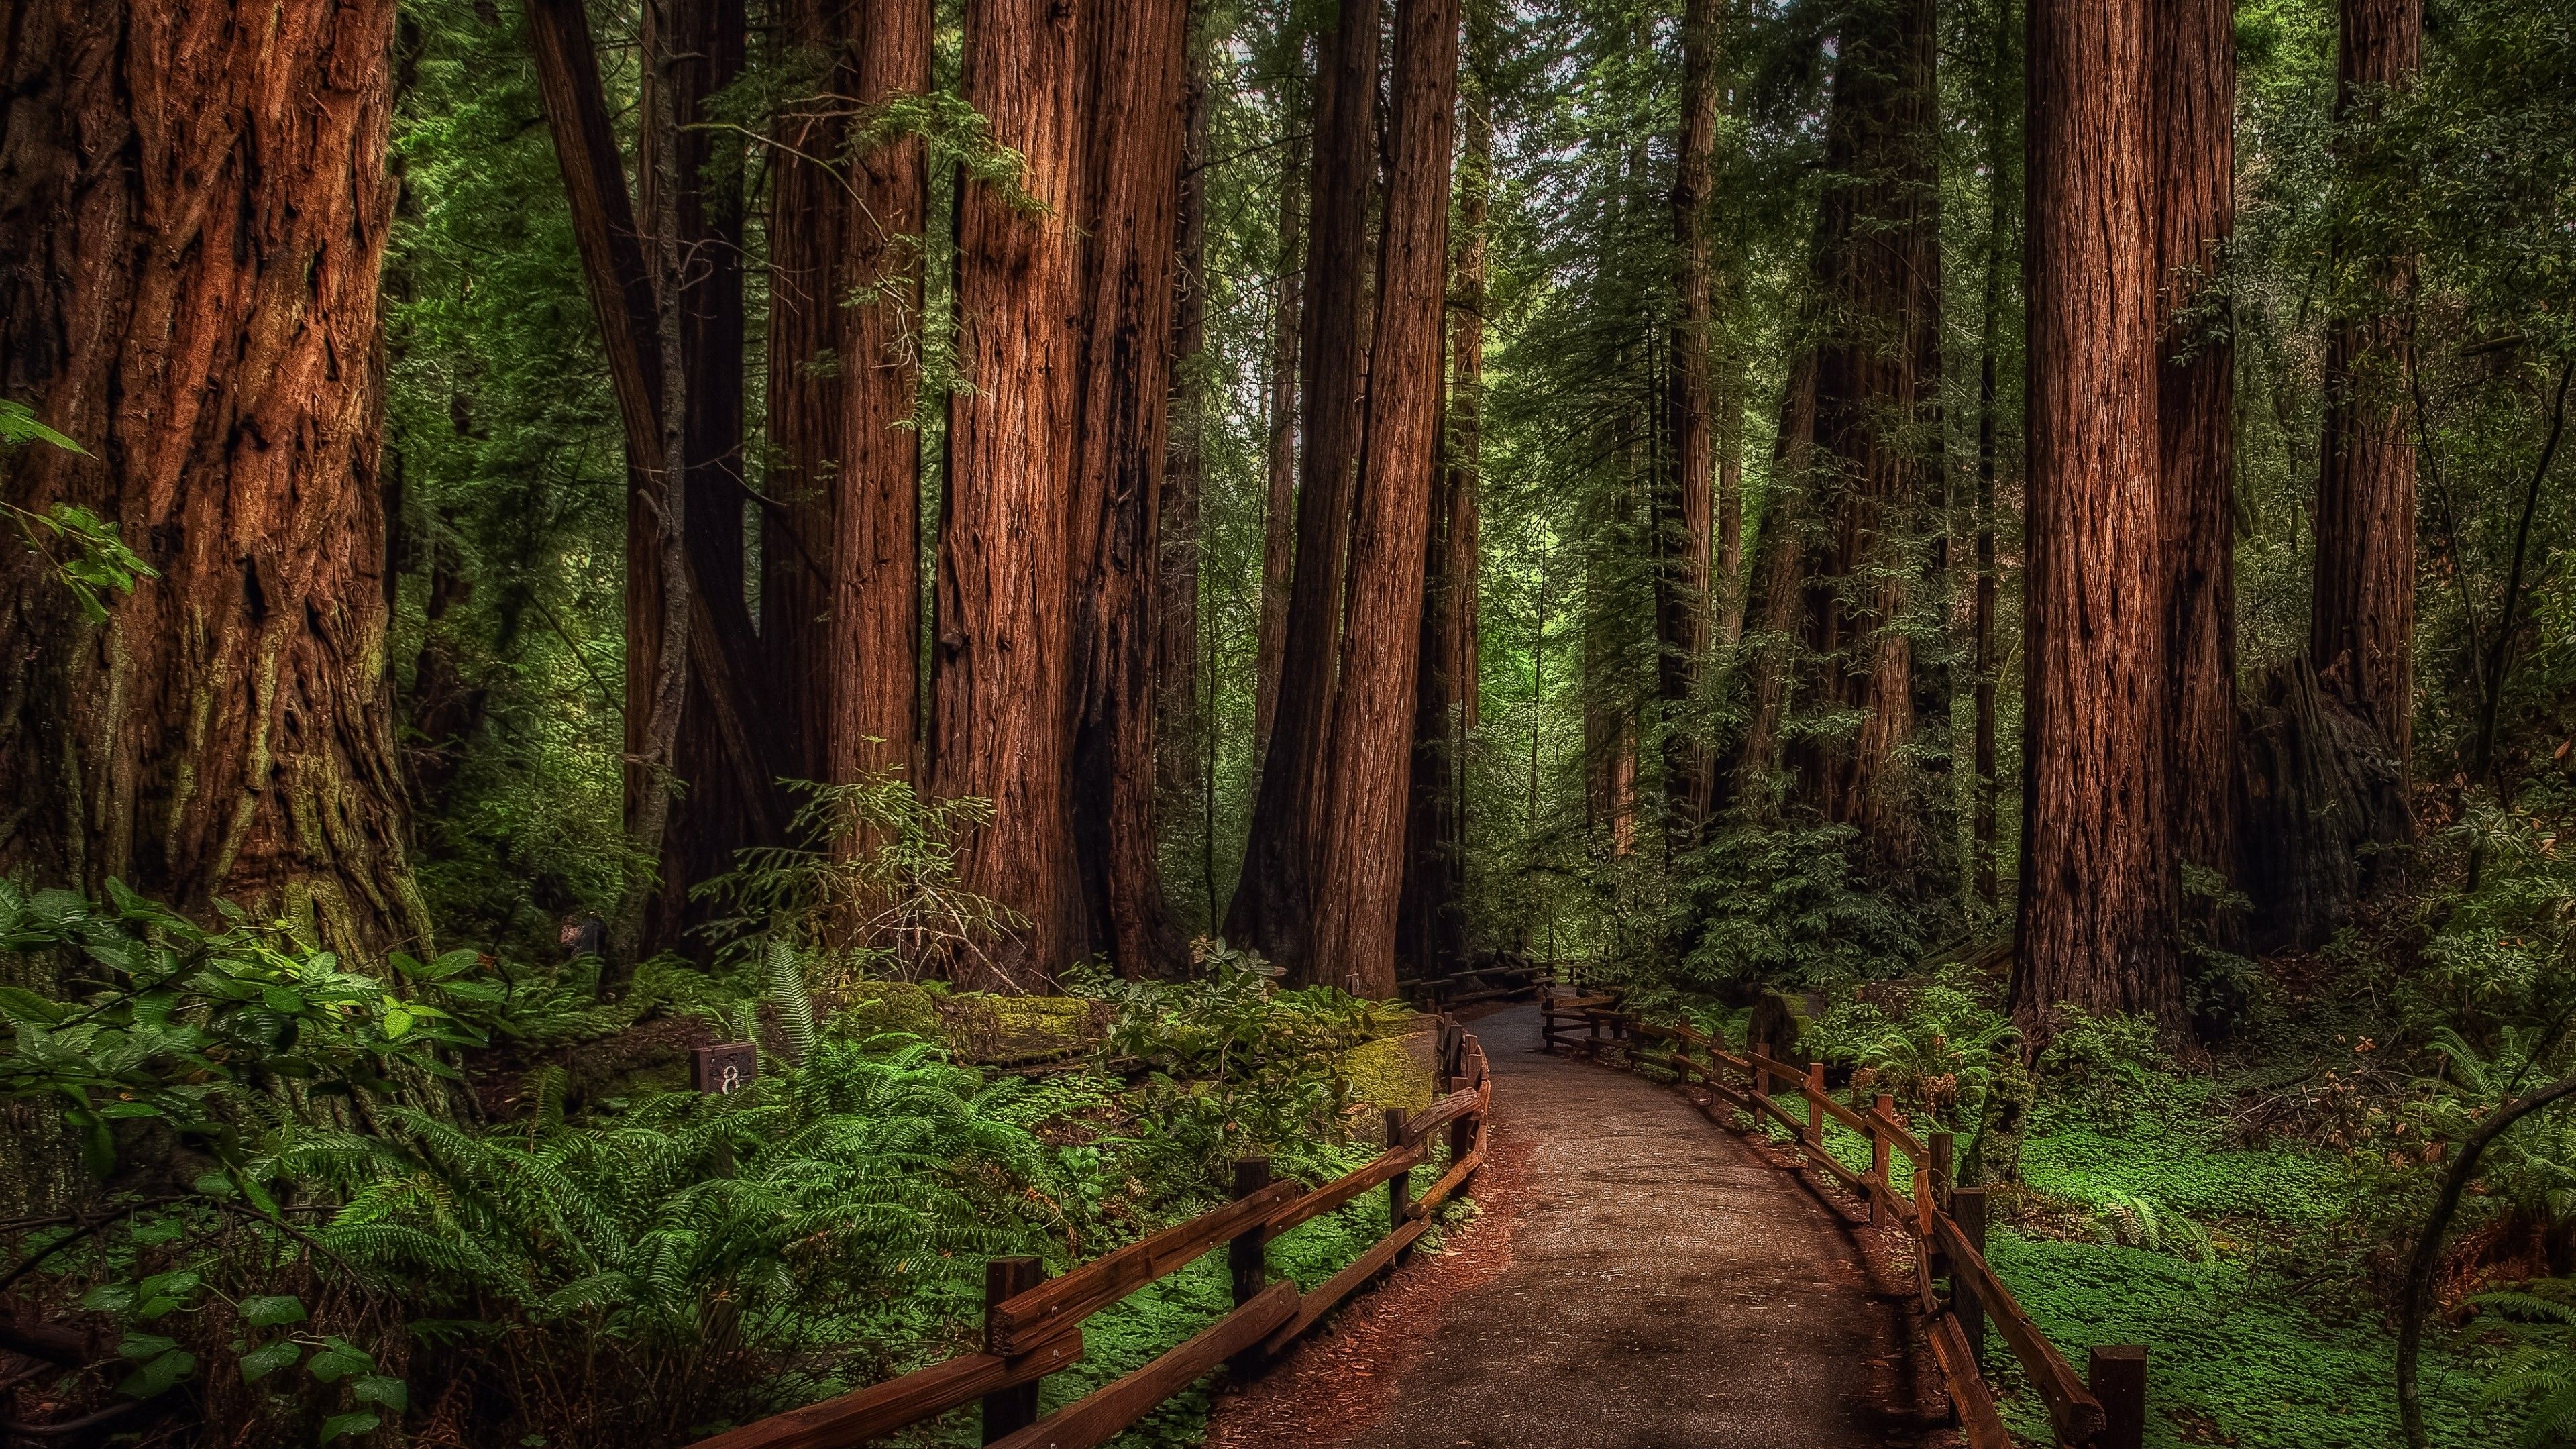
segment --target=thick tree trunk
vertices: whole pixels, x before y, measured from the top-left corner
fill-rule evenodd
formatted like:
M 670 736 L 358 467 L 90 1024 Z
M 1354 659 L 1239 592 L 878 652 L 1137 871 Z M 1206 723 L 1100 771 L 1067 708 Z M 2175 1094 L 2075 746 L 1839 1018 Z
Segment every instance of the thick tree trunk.
M 1746 693 L 1745 720 L 1721 803 L 1740 808 L 1749 819 L 1766 822 L 1777 819 L 1784 735 L 1793 698 L 1793 666 L 1816 527 L 1810 492 L 1816 411 L 1816 365 L 1813 351 L 1795 357 L 1784 387 L 1769 488 L 1748 589 L 1748 606 L 1736 654 Z
M 2225 302 L 2210 294 L 2233 223 L 2234 28 L 2229 0 L 2179 0 L 2156 11 L 2153 103 L 2157 120 L 2157 303 L 2160 316 L 2159 436 L 2173 595 L 2169 635 L 2172 720 L 2170 772 L 2177 844 L 2184 863 L 2229 876 L 2236 860 L 2238 730 L 2233 575 L 2233 350 L 2224 316 L 2203 315 Z
M 1102 0 L 1088 16 L 1093 89 L 1085 151 L 1088 185 L 1078 217 L 1084 232 L 1078 450 L 1073 499 L 1076 648 L 1082 694 L 1073 764 L 1074 838 L 1089 903 L 1088 943 L 1132 976 L 1181 974 L 1187 968 L 1187 943 L 1170 915 L 1161 877 L 1156 826 L 1155 668 L 1161 512 L 1170 396 L 1176 235 L 1189 12 L 1188 0 Z
M 1351 540 L 1351 585 L 1344 669 L 1333 716 L 1320 887 L 1316 893 L 1316 976 L 1361 995 L 1387 998 L 1395 993 L 1394 944 L 1402 869 L 1404 802 L 1412 752 L 1411 705 L 1416 698 L 1424 555 L 1439 453 L 1445 330 L 1443 325 L 1460 21 L 1459 0 L 1402 0 L 1398 10 L 1389 136 L 1390 170 L 1383 215 L 1362 476 L 1367 480 Z
M 2411 258 L 2371 259 L 2389 303 L 2379 315 L 2339 325 L 2329 342 L 2325 376 L 2326 414 L 2318 491 L 2309 649 L 2320 674 L 2385 735 L 2403 769 L 2410 753 L 2417 471 L 2405 407 L 2411 350 L 2402 300 L 2414 285 Z M 2338 60 L 2337 118 L 2350 122 L 2371 117 L 2386 90 L 2408 84 L 2421 64 L 2422 0 L 2342 0 Z
M 920 591 L 918 377 L 913 330 L 920 315 L 927 185 L 923 143 L 903 133 L 864 146 L 845 172 L 830 164 L 847 145 L 846 97 L 858 103 L 860 125 L 889 100 L 928 91 L 932 16 L 928 0 L 869 0 L 853 9 L 801 0 L 790 16 L 790 43 L 821 48 L 839 59 L 826 95 L 795 104 L 781 120 L 773 160 L 769 404 L 774 509 L 763 512 L 762 637 L 775 679 L 788 694 L 793 773 L 841 784 L 892 772 L 919 781 Z
M 2060 1002 L 2095 1012 L 2145 1012 L 2171 1034 L 2187 1034 L 2173 937 L 2175 869 L 2167 789 L 2169 569 L 2160 550 L 2138 546 L 2163 530 L 2157 434 L 2158 360 L 2152 179 L 2156 160 L 2149 92 L 2152 32 L 2146 0 L 2031 0 L 2029 25 L 2026 187 L 2028 562 L 2025 573 L 2026 725 L 2022 882 L 2011 1004 L 2031 1052 L 2047 1043 Z
M 1433 498 L 1426 575 L 1398 958 L 1420 977 L 1435 977 L 1456 966 L 1466 950 L 1464 903 L 1466 851 L 1464 768 L 1477 708 L 1480 420 L 1492 130 L 1489 92 L 1485 88 L 1494 40 L 1491 0 L 1477 0 L 1465 9 L 1465 63 L 1461 71 L 1459 105 L 1463 134 L 1455 181 L 1458 198 L 1446 324 L 1449 368 L 1443 447 Z
M 1659 641 L 1658 687 L 1663 714 L 1667 836 L 1678 845 L 1695 838 L 1709 804 L 1710 757 L 1688 720 L 1689 703 L 1710 644 L 1713 481 L 1716 434 L 1711 383 L 1713 294 L 1708 220 L 1718 101 L 1716 58 L 1719 0 L 1686 0 L 1682 28 L 1683 70 L 1678 163 L 1672 201 L 1675 253 L 1676 320 L 1671 371 L 1669 477 L 1658 481 L 1656 606 Z
M 395 948 L 425 954 L 431 927 L 406 863 L 404 809 L 383 660 L 386 622 L 378 279 L 395 190 L 385 169 L 394 9 L 389 0 L 291 0 L 253 5 L 152 0 L 27 0 L 0 27 L 0 70 L 12 97 L 0 135 L 0 390 L 86 451 L 31 446 L 8 460 L 10 503 L 37 512 L 73 504 L 108 520 L 159 575 L 103 599 L 105 622 L 91 622 L 41 554 L 12 548 L 0 568 L 1 774 L 10 804 L 0 871 L 98 894 L 110 878 L 203 917 L 222 896 L 365 963 Z
M 2312 949 L 2327 942 L 2350 920 L 2354 903 L 2370 896 L 2397 872 L 2389 848 L 2411 838 L 2404 766 L 2374 722 L 2351 707 L 2304 658 L 2294 657 L 2266 676 L 2243 733 L 2246 787 L 2239 879 L 2252 906 L 2247 946 L 2256 951 Z
M 1983 125 L 1989 194 L 1980 339 L 1974 532 L 1974 590 L 1971 605 L 1973 660 L 1973 873 L 1976 898 L 1989 908 L 1999 902 L 1999 797 L 1997 711 L 2002 665 L 1997 633 L 1999 594 L 1995 502 L 2000 446 L 1999 354 L 2005 341 L 2006 270 L 2018 261 L 2014 220 L 2018 178 L 2014 166 L 2013 117 L 2020 88 L 2010 6 L 1997 6 L 1988 57 Z
M 1241 876 L 1226 918 L 1226 935 L 1287 967 L 1295 979 L 1312 979 L 1320 826 L 1328 791 L 1326 763 L 1335 710 L 1353 501 L 1358 489 L 1362 416 L 1369 378 L 1363 363 L 1370 188 L 1376 173 L 1379 28 L 1375 6 L 1348 6 L 1322 41 L 1317 86 L 1300 365 L 1304 426 L 1295 560 L 1277 700 Z
M 1790 751 L 1800 796 L 1826 819 L 1858 828 L 1863 856 L 1881 880 L 1911 886 L 1920 839 L 1919 789 L 1904 756 L 1916 728 L 1913 651 L 1902 622 L 1908 602 L 1907 566 L 1938 435 L 1937 29 L 1930 0 L 1870 0 L 1852 9 L 1841 28 L 1828 130 L 1827 171 L 1837 178 L 1822 201 L 1813 498 L 1822 532 L 1803 629 L 1819 665 L 1818 704 L 1859 718 L 1856 733 L 1813 735 Z
M 1255 761 L 1265 760 L 1272 731 L 1287 640 L 1296 547 L 1298 455 L 1297 407 L 1303 306 L 1302 235 L 1307 168 L 1292 146 L 1281 166 L 1277 220 L 1279 243 L 1272 294 L 1271 347 L 1267 385 L 1264 536 L 1261 579 L 1261 609 L 1256 664 Z M 1282 99 L 1282 112 L 1295 115 L 1298 87 L 1291 85 Z
M 1199 628 L 1202 547 L 1200 520 L 1204 468 L 1206 392 L 1196 367 L 1205 348 L 1206 178 L 1212 61 L 1209 39 L 1193 33 L 1189 47 L 1178 185 L 1174 319 L 1171 346 L 1174 369 L 1167 462 L 1160 499 L 1160 562 L 1155 653 L 1158 805 L 1168 817 L 1194 810 L 1201 797 L 1206 759 L 1200 703 Z
M 957 295 L 966 383 L 949 401 L 948 472 L 940 535 L 929 774 L 933 796 L 988 799 L 995 818 L 960 854 L 960 885 L 1017 911 L 1026 924 L 985 961 L 958 963 L 962 981 L 1034 985 L 1089 945 L 1069 794 L 1073 724 L 1082 680 L 1071 605 L 1078 547 L 1089 548 L 1091 532 L 1075 511 L 1080 339 L 1072 323 L 1082 301 L 1083 149 L 1088 127 L 1085 45 L 1072 15 L 1044 0 L 990 0 L 968 14 L 962 82 L 967 101 L 992 122 L 992 139 L 1027 159 L 1022 184 L 1044 210 L 1030 211 L 994 185 L 967 180 L 959 205 Z

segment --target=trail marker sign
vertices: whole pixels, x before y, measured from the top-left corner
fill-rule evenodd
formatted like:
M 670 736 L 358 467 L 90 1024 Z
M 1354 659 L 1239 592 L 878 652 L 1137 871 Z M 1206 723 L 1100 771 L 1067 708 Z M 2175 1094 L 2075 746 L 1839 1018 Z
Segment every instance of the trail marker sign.
M 757 1078 L 757 1048 L 752 1043 L 732 1043 L 692 1047 L 692 1087 L 699 1092 L 722 1095 L 738 1091 Z

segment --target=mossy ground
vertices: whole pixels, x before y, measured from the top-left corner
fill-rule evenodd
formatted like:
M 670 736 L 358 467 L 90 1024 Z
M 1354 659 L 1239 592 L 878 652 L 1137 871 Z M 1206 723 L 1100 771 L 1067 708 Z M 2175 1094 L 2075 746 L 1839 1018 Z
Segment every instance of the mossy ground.
M 2395 1406 L 2393 1333 L 2371 1313 L 2348 1311 L 2348 1300 L 2269 1268 L 2265 1247 L 2347 1217 L 2359 1189 L 2338 1160 L 2294 1146 L 2257 1150 L 2226 1148 L 2203 1116 L 2207 1083 L 2183 1083 L 2164 1109 L 2118 1123 L 2044 1122 L 2024 1143 L 2022 1192 L 2008 1208 L 2026 1223 L 1990 1228 L 1988 1261 L 2039 1327 L 2081 1372 L 2094 1345 L 2143 1344 L 2150 1350 L 2148 1446 L 2228 1445 L 2246 1449 L 2386 1449 L 2403 1443 Z M 2512 1442 L 2515 1418 L 2480 1401 L 2493 1351 L 2474 1333 L 2430 1332 L 2420 1376 L 2432 1444 L 2458 1449 Z M 2202 1226 L 2216 1250 L 2214 1260 L 2090 1239 L 2083 1224 L 2140 1197 Z M 1986 1360 L 2008 1423 L 2024 1443 L 2050 1442 L 2044 1406 L 1999 1337 L 1989 1333 Z M 1868 1139 L 1828 1121 L 1826 1148 L 1856 1172 L 1870 1166 Z M 1891 1188 L 1909 1195 L 1912 1178 L 1900 1153 L 1891 1167 Z M 1803 1099 L 1782 1095 L 1781 1107 L 1803 1117 Z M 1765 1119 L 1775 1141 L 1788 1134 Z

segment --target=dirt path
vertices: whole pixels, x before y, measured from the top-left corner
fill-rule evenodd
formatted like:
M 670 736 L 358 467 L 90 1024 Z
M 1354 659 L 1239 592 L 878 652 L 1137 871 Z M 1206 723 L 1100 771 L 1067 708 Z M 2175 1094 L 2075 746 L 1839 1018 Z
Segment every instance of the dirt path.
M 1365 1444 L 1400 1449 L 1647 1449 L 1740 1445 L 1779 1449 L 1922 1444 L 1939 1433 L 1939 1390 L 1897 1293 L 1912 1271 L 1888 1242 L 1817 1199 L 1766 1152 L 1707 1122 L 1685 1097 L 1637 1078 L 1539 1053 L 1536 1008 L 1520 1006 L 1475 1022 L 1495 1076 L 1493 1159 L 1477 1185 L 1484 1216 L 1437 1257 L 1424 1257 L 1354 1303 L 1333 1326 L 1248 1390 L 1220 1401 L 1208 1442 L 1219 1449 Z

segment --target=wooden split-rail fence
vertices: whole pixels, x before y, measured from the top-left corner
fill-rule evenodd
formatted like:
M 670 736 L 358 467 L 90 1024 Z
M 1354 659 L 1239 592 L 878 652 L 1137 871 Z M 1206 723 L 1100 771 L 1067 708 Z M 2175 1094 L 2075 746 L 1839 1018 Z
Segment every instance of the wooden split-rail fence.
M 1883 1093 L 1863 1107 L 1839 1101 L 1826 1088 L 1822 1064 L 1792 1065 L 1772 1057 L 1770 1043 L 1749 1043 L 1739 1056 L 1691 1027 L 1651 1024 L 1624 1010 L 1619 992 L 1588 993 L 1552 987 L 1541 999 L 1543 1041 L 1547 1049 L 1658 1066 L 1686 1085 L 1695 1080 L 1741 1110 L 1769 1115 L 1787 1129 L 1804 1159 L 1865 1200 L 1872 1223 L 1899 1225 L 1914 1244 L 1915 1306 L 1927 1320 L 1931 1346 L 1969 1449 L 2011 1449 L 2015 1442 L 2000 1418 L 1985 1370 L 1986 1324 L 1991 1323 L 2044 1403 L 2056 1442 L 2077 1449 L 2138 1449 L 2143 1435 L 2147 1351 L 2136 1345 L 2094 1346 L 2083 1377 L 2032 1321 L 1985 1259 L 1986 1193 L 1952 1183 L 1953 1139 L 1944 1131 L 1918 1138 Z M 1825 1149 L 1824 1126 L 1829 1119 L 1867 1138 L 1871 1148 L 1871 1168 L 1857 1173 Z M 1910 1163 L 1911 1192 L 1901 1199 L 1891 1187 L 1890 1167 L 1897 1153 Z M 1804 1099 L 1804 1121 L 1774 1100 L 1774 1083 Z
M 1422 1112 L 1385 1111 L 1386 1150 L 1360 1169 L 1311 1191 L 1292 1181 L 1273 1181 L 1268 1160 L 1238 1161 L 1229 1203 L 1049 1278 L 1039 1258 L 998 1258 L 987 1263 L 984 1348 L 844 1395 L 717 1434 L 690 1449 L 846 1449 L 981 1400 L 983 1443 L 1003 1449 L 1086 1449 L 1109 1439 L 1222 1363 L 1248 1373 L 1298 1339 L 1344 1299 L 1408 1255 L 1438 1206 L 1465 1188 L 1485 1158 L 1491 1089 L 1485 1054 L 1475 1037 L 1444 1017 L 1438 1026 L 1440 1096 Z M 1082 1321 L 1221 1245 L 1227 1248 L 1235 1307 L 1227 1315 L 1144 1366 L 1041 1418 L 1040 1381 L 1083 1357 Z M 1384 1185 L 1388 1193 L 1389 1231 L 1333 1278 L 1303 1294 L 1289 1281 L 1269 1282 L 1265 1250 L 1268 1240 Z M 1418 1197 L 1412 1191 L 1412 1171 L 1426 1162 L 1433 1133 L 1446 1129 L 1448 1170 Z

